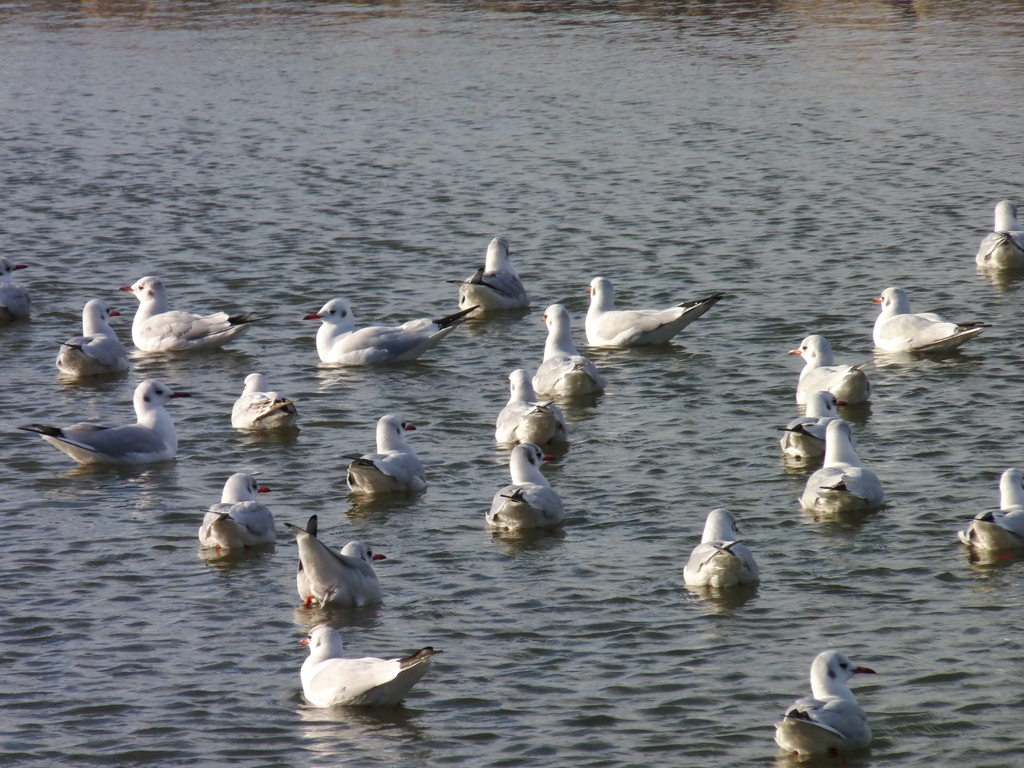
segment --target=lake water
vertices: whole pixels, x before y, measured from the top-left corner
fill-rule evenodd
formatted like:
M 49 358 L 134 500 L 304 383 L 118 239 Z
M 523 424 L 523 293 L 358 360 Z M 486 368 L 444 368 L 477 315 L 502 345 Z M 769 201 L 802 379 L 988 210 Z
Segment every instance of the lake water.
M 16 274 L 33 291 L 33 320 L 2 327 L 0 761 L 7 765 L 696 766 L 775 765 L 774 723 L 792 700 L 806 694 L 813 655 L 835 646 L 880 674 L 854 687 L 875 732 L 873 746 L 846 766 L 1004 766 L 1024 763 L 1020 669 L 1024 660 L 1022 562 L 973 563 L 955 535 L 978 510 L 997 505 L 999 473 L 1021 463 L 1020 278 L 978 275 L 972 259 L 1000 198 L 1021 199 L 1022 3 L 332 3 L 13 2 L 1 6 L 0 250 L 30 267 Z M 792 396 L 801 362 L 784 354 L 811 332 L 829 337 L 841 363 L 872 360 L 873 296 L 889 285 L 905 286 L 916 309 L 995 324 L 960 352 L 934 360 L 874 356 L 872 404 L 849 412 L 864 462 L 881 476 L 891 506 L 857 521 L 817 521 L 796 503 L 807 473 L 783 464 L 776 429 L 799 413 Z M 492 537 L 482 520 L 494 492 L 507 482 L 507 453 L 492 442 L 511 369 L 538 366 L 544 345 L 543 308 L 557 300 L 574 314 L 577 342 L 610 379 L 605 396 L 569 407 L 572 447 L 544 469 L 570 511 L 562 533 L 522 541 Z M 528 313 L 470 322 L 420 362 L 380 370 L 319 367 L 308 313 L 343 295 L 364 324 L 444 315 L 457 309 L 453 279 L 470 276 L 494 235 L 505 235 L 535 303 Z M 129 376 L 95 383 L 62 383 L 53 365 L 59 341 L 78 334 L 82 304 L 102 297 L 126 315 L 115 328 L 128 343 L 134 298 L 115 290 L 146 274 L 161 275 L 177 308 L 258 312 L 262 320 L 241 342 L 211 354 L 134 356 Z M 395 655 L 429 644 L 445 651 L 402 708 L 386 712 L 316 710 L 303 702 L 298 674 L 306 629 L 324 619 L 340 630 L 352 655 Z M 195 395 L 170 407 L 181 439 L 177 461 L 141 470 L 80 467 L 17 425 L 130 419 L 133 387 L 150 376 Z M 304 610 L 295 591 L 296 547 L 283 522 L 302 524 L 314 512 L 329 545 L 362 538 L 389 558 L 378 566 L 385 602 L 374 610 Z M 590 277 L 611 277 L 622 306 L 657 307 L 723 290 L 728 297 L 665 349 L 587 350 L 581 330 Z M 358 504 L 346 493 L 344 454 L 371 450 L 376 419 L 394 410 L 419 427 L 410 440 L 428 466 L 429 490 L 417 498 Z M 196 530 L 230 473 L 258 470 L 281 533 L 275 549 L 219 561 L 200 558 Z M 711 508 L 730 507 L 763 572 L 760 588 L 731 600 L 710 601 L 685 589 L 681 570 Z M 265 437 L 230 430 L 230 406 L 253 370 L 298 402 L 301 431 Z

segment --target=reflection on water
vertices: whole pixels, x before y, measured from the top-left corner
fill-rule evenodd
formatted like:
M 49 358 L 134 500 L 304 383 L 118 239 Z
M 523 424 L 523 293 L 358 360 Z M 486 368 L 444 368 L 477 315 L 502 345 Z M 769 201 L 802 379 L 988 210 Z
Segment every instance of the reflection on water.
M 303 730 L 307 748 L 318 755 L 325 765 L 344 764 L 346 755 L 352 757 L 360 754 L 370 756 L 381 766 L 406 765 L 410 757 L 423 761 L 423 765 L 431 764 L 432 749 L 419 744 L 431 738 L 430 733 L 423 723 L 423 713 L 404 704 L 388 707 L 373 708 L 363 707 L 342 707 L 320 708 L 303 703 L 295 711 L 306 726 Z
M 519 531 L 490 531 L 493 540 L 509 555 L 513 556 L 534 551 L 543 551 L 551 548 L 553 542 L 563 541 L 566 537 L 566 532 L 563 525 L 552 529 L 527 529 Z M 485 528 L 483 517 L 481 517 L 481 526 Z
M 1022 280 L 1024 280 L 1024 269 L 990 269 L 978 267 L 977 271 L 978 275 L 984 278 L 993 286 L 1002 292 L 1009 293 L 1015 293 L 1020 289 Z
M 753 601 L 758 595 L 759 584 L 750 584 L 746 585 L 738 585 L 729 588 L 719 589 L 708 586 L 694 586 L 686 585 L 688 590 L 701 598 L 702 603 L 709 613 L 721 615 L 727 615 Z

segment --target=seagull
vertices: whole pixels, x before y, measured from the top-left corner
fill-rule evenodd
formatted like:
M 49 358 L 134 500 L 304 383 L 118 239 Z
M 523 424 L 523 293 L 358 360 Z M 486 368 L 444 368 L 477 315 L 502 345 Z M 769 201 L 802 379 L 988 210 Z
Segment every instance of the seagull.
M 579 355 L 571 335 L 571 321 L 567 310 L 563 305 L 553 304 L 546 309 L 543 319 L 548 329 L 543 361 L 533 379 L 534 391 L 548 395 L 572 397 L 603 392 L 607 383 L 590 359 Z
M 887 288 L 874 302 L 881 304 L 881 312 L 875 322 L 873 335 L 875 346 L 886 351 L 895 352 L 947 352 L 980 334 L 987 324 L 975 322 L 961 324 L 949 322 L 937 314 L 931 313 L 911 314 L 909 300 L 905 291 L 899 288 Z
M 615 311 L 614 293 L 611 282 L 605 277 L 596 277 L 591 282 L 587 292 L 591 294 L 591 300 L 585 323 L 586 335 L 590 346 L 623 347 L 666 343 L 692 322 L 701 316 L 723 298 L 724 294 L 720 293 L 692 301 L 688 301 L 664 310 Z
M 493 238 L 489 245 L 484 266 L 479 268 L 467 281 L 447 281 L 459 285 L 459 305 L 462 310 L 479 308 L 483 311 L 507 310 L 528 307 L 531 302 L 531 296 L 525 290 L 519 276 L 510 261 L 508 242 L 504 237 Z
M 212 506 L 205 516 L 199 532 L 199 538 L 202 546 L 220 549 L 238 549 L 272 543 L 276 540 L 273 513 L 256 499 L 258 494 L 269 492 L 269 488 L 259 485 L 252 474 L 235 473 L 225 482 L 220 503 Z
M 223 312 L 202 316 L 182 311 L 169 311 L 166 290 L 161 280 L 156 277 L 147 276 L 139 279 L 132 286 L 124 286 L 119 289 L 133 293 L 141 304 L 133 320 L 132 337 L 136 347 L 146 352 L 158 352 L 216 348 L 224 345 L 247 332 L 255 317 L 252 313 L 230 316 Z
M 784 434 L 780 442 L 781 448 L 785 454 L 797 459 L 815 458 L 825 454 L 825 438 L 827 425 L 838 417 L 837 406 L 847 404 L 828 391 L 820 391 L 812 394 L 807 398 L 806 415 L 793 420 L 783 429 Z
M 800 373 L 796 393 L 797 404 L 805 404 L 812 393 L 824 390 L 830 392 L 846 404 L 855 405 L 868 401 L 871 394 L 871 386 L 866 375 L 861 369 L 866 363 L 853 366 L 846 365 L 838 366 L 834 364 L 832 348 L 827 339 L 819 335 L 812 335 L 804 338 L 798 349 L 792 350 L 787 354 L 802 356 L 805 362 L 805 366 Z
M 1024 548 L 1024 477 L 1019 469 L 1012 468 L 1004 471 L 1001 477 L 1000 484 L 1001 505 L 999 511 L 987 510 L 980 513 L 973 519 L 968 530 L 958 532 L 959 539 L 965 544 L 979 549 L 1001 551 Z
M 994 231 L 982 240 L 976 258 L 977 267 L 990 267 L 1000 269 L 1017 269 L 1024 268 L 1024 230 L 1017 218 L 1017 206 L 1009 200 L 1002 200 L 996 205 L 994 215 Z
M 692 552 L 683 573 L 685 582 L 688 586 L 722 588 L 759 582 L 759 571 L 752 553 L 739 539 L 739 533 L 733 514 L 725 509 L 714 509 L 709 514 L 705 525 L 701 542 Z
M 318 624 L 298 644 L 309 646 L 310 654 L 302 665 L 300 674 L 305 698 L 312 704 L 319 707 L 346 706 L 389 706 L 398 704 L 431 667 L 435 654 L 442 652 L 427 646 L 404 658 L 385 659 L 369 657 L 354 659 L 341 658 L 343 647 L 342 639 L 336 630 L 326 624 Z
M 418 492 L 426 488 L 426 477 L 423 465 L 405 438 L 405 431 L 414 431 L 417 427 L 406 422 L 397 414 L 389 414 L 379 419 L 376 430 L 377 453 L 367 454 L 360 457 L 353 457 L 347 473 L 347 483 L 350 490 L 361 493 Z
M 26 269 L 26 264 L 16 264 L 5 257 L 0 257 L 0 321 L 10 321 L 29 317 L 31 312 L 31 298 L 27 289 L 13 281 L 11 274 L 14 270 Z
M 843 752 L 865 748 L 871 743 L 872 734 L 865 715 L 846 683 L 856 674 L 876 674 L 872 669 L 855 665 L 844 653 L 830 649 L 819 654 L 812 663 L 810 674 L 812 696 L 799 699 L 790 706 L 784 715 L 782 722 L 776 723 L 775 741 L 786 751 L 805 755 Z
M 299 595 L 307 608 L 316 602 L 323 606 L 330 604 L 342 607 L 360 607 L 381 603 L 381 591 L 378 579 L 372 567 L 371 562 L 387 559 L 384 555 L 375 553 L 362 541 L 350 541 L 339 554 L 328 547 L 317 538 L 318 517 L 314 515 L 309 518 L 305 530 L 289 523 L 285 524 L 296 533 L 299 552 L 299 563 L 296 582 Z
M 242 394 L 233 405 L 231 422 L 234 429 L 271 429 L 295 426 L 297 418 L 297 410 L 292 400 L 280 397 L 277 392 L 269 391 L 269 385 L 265 376 L 259 373 L 252 373 L 246 377 Z
M 561 409 L 552 403 L 541 403 L 536 401 L 536 396 L 528 374 L 525 370 L 518 369 L 510 373 L 509 378 L 511 395 L 509 400 L 497 418 L 495 436 L 496 441 L 501 444 L 533 443 L 538 444 L 565 443 L 568 439 L 568 429 Z
M 91 423 L 80 423 L 62 428 L 39 424 L 18 428 L 27 431 L 37 433 L 44 439 L 80 463 L 141 464 L 174 459 L 178 442 L 173 424 L 164 407 L 172 398 L 189 397 L 188 393 L 173 391 L 157 380 L 146 380 L 139 384 L 134 393 L 133 401 L 138 420 L 136 425 L 115 427 Z
M 317 350 L 322 362 L 345 365 L 368 365 L 415 360 L 436 345 L 474 310 L 475 306 L 435 320 L 424 318 L 407 322 L 398 326 L 371 326 L 355 330 L 355 319 L 347 302 L 342 299 L 335 299 L 326 303 L 318 313 L 306 315 L 303 320 L 321 320 L 322 324 L 317 333 Z
M 119 316 L 119 311 L 110 309 L 102 300 L 94 299 L 85 304 L 82 315 L 82 336 L 63 342 L 55 362 L 57 368 L 63 373 L 76 377 L 85 377 L 126 371 L 129 367 L 127 352 L 108 322 L 109 317 Z
M 512 451 L 509 464 L 512 484 L 504 487 L 495 495 L 491 507 L 486 516 L 487 526 L 509 531 L 553 527 L 563 522 L 564 516 L 562 501 L 539 469 L 546 457 L 537 445 L 530 443 L 517 445 Z
M 854 448 L 850 424 L 840 419 L 835 419 L 826 426 L 826 447 L 823 466 L 808 479 L 801 501 L 806 510 L 836 513 L 867 511 L 883 506 L 886 500 L 881 484 L 875 473 L 863 467 Z

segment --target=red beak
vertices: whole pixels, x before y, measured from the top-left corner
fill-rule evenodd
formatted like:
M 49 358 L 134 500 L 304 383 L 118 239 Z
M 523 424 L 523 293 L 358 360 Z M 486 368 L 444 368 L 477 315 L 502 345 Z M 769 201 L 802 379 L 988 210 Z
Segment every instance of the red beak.
M 840 406 L 846 406 L 849 404 L 845 401 L 839 400 L 837 400 L 837 405 Z
M 875 303 L 876 303 L 880 304 L 884 302 L 884 298 L 879 297 L 871 299 Z
M 120 312 L 116 310 L 112 310 L 109 316 L 111 317 L 115 317 L 120 316 Z
M 310 638 L 306 637 L 297 642 L 299 643 L 297 644 L 304 646 L 308 646 L 309 644 L 309 639 Z
M 802 355 L 802 351 L 798 349 L 794 350 L 792 350 L 786 353 L 789 355 L 795 355 L 799 356 Z
M 543 460 L 546 462 L 554 460 L 555 456 L 549 454 L 548 455 L 544 455 Z
M 869 668 L 858 666 L 853 669 L 853 673 L 861 673 L 876 674 L 875 671 Z
M 272 492 L 270 488 L 266 486 L 260 486 L 258 489 L 258 493 L 267 493 Z
M 173 398 L 191 397 L 192 395 L 190 393 L 182 392 L 174 392 L 168 397 Z
M 321 316 L 317 313 L 314 313 L 307 315 L 302 319 L 304 320 L 308 320 L 321 319 Z
M 586 289 L 586 293 L 588 293 L 588 294 L 592 293 L 591 287 L 588 284 L 588 286 Z
M 416 427 L 415 426 L 411 424 L 407 424 L 406 427 L 406 431 L 416 431 Z
M 119 290 L 124 291 L 133 292 L 133 290 L 131 286 L 123 286 L 118 289 Z
M 13 266 L 12 270 L 18 270 L 27 268 L 27 265 L 23 264 L 17 264 Z
M 377 553 L 372 556 L 372 560 L 375 561 L 381 560 L 385 560 L 387 559 L 385 555 L 378 553 Z

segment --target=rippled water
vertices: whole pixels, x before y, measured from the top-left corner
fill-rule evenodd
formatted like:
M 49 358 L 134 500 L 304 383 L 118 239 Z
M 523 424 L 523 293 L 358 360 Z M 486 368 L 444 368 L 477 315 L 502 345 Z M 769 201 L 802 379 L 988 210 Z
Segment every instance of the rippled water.
M 0 328 L 4 531 L 0 564 L 0 761 L 25 765 L 87 764 L 732 766 L 775 762 L 772 723 L 807 688 L 809 660 L 824 647 L 839 647 L 880 674 L 855 689 L 876 733 L 872 749 L 846 765 L 1005 766 L 1021 762 L 1022 563 L 973 564 L 954 534 L 979 509 L 996 505 L 999 472 L 1021 462 L 1019 277 L 993 281 L 975 272 L 973 256 L 999 198 L 1020 198 L 1021 3 L 424 4 L 41 2 L 0 6 L 4 75 L 0 80 L 0 242 L 35 297 L 33 321 Z M 545 305 L 565 302 L 581 335 L 586 283 L 597 273 L 613 278 L 622 305 L 658 306 L 724 289 L 729 296 L 667 349 L 587 350 L 611 381 L 603 398 L 571 408 L 572 448 L 545 469 L 570 511 L 563 533 L 522 541 L 493 538 L 482 525 L 493 492 L 507 482 L 507 454 L 491 442 L 509 370 L 540 363 Z M 782 463 L 774 428 L 792 419 L 798 362 L 784 354 L 812 331 L 829 337 L 843 362 L 871 360 L 872 297 L 892 283 L 906 287 L 916 308 L 996 325 L 960 352 L 940 359 L 875 358 L 873 403 L 850 413 L 865 462 L 881 476 L 892 505 L 859 521 L 818 522 L 798 507 L 805 474 Z M 309 313 L 343 295 L 365 323 L 444 315 L 456 308 L 453 279 L 470 275 L 494 234 L 506 235 L 535 302 L 528 314 L 470 322 L 419 363 L 379 370 L 318 368 Z M 57 342 L 78 333 L 81 306 L 92 297 L 117 303 L 127 341 L 133 299 L 114 290 L 146 273 L 163 276 L 177 307 L 258 311 L 263 321 L 229 350 L 197 355 L 136 357 L 128 377 L 83 385 L 57 381 Z M 321 619 L 339 627 L 352 654 L 391 655 L 429 644 L 446 651 L 401 709 L 380 713 L 314 710 L 301 699 L 299 637 Z M 149 376 L 196 395 L 172 406 L 181 442 L 177 461 L 139 471 L 78 467 L 17 425 L 131 418 L 131 390 Z M 297 550 L 282 521 L 301 524 L 314 512 L 329 544 L 362 537 L 390 558 L 378 567 L 386 599 L 375 611 L 302 610 L 293 584 Z M 371 449 L 376 418 L 397 409 L 420 428 L 411 439 L 429 467 L 428 492 L 411 500 L 358 505 L 347 497 L 343 454 Z M 198 556 L 198 523 L 232 471 L 259 470 L 282 533 L 275 550 L 211 562 Z M 681 568 L 712 506 L 731 507 L 763 571 L 760 589 L 715 603 L 686 590 Z M 258 437 L 230 430 L 229 412 L 245 374 L 258 370 L 299 403 L 301 432 Z

